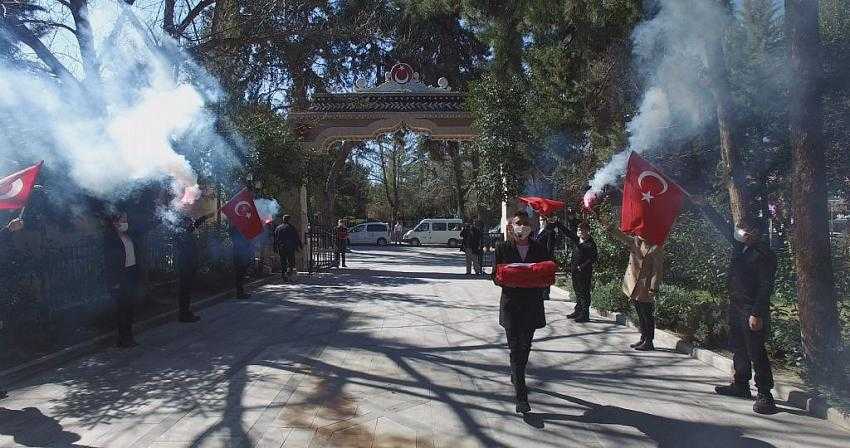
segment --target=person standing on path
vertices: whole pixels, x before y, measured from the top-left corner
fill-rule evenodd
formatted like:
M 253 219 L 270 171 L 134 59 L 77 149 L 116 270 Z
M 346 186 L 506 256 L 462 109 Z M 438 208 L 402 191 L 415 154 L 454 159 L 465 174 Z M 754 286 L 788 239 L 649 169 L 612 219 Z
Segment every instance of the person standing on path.
M 663 277 L 664 263 L 664 245 L 653 245 L 639 236 L 627 235 L 609 223 L 602 221 L 611 235 L 625 244 L 629 252 L 629 263 L 623 278 L 622 291 L 633 304 L 638 315 L 641 337 L 639 341 L 629 346 L 639 351 L 654 351 L 655 315 L 655 298 L 658 288 Z
M 134 300 L 137 293 L 139 278 L 139 270 L 136 261 L 136 247 L 131 237 L 128 233 L 129 225 L 126 213 L 122 212 L 109 217 L 107 221 L 104 236 L 104 274 L 110 294 L 115 302 L 117 311 L 116 315 L 118 336 L 117 347 L 122 348 L 131 348 L 138 345 L 133 336 L 133 327 Z
M 392 235 L 392 239 L 393 241 L 396 245 L 400 245 L 402 241 L 402 237 L 403 229 L 402 225 L 400 221 L 397 221 L 393 229 Z
M 346 251 L 348 244 L 349 235 L 348 230 L 343 221 L 344 220 L 339 220 L 335 235 L 335 263 L 337 268 L 339 268 L 341 262 L 341 267 L 346 267 Z
M 465 223 L 460 235 L 462 239 L 461 247 L 465 255 L 466 275 L 471 275 L 474 266 L 474 272 L 477 276 L 482 274 L 481 260 L 482 252 L 481 231 L 476 227 L 469 223 Z
M 289 282 L 291 275 L 291 271 L 295 269 L 294 264 L 294 254 L 302 249 L 302 243 L 298 231 L 290 222 L 290 215 L 284 215 L 282 219 L 282 223 L 276 228 L 274 238 L 276 247 L 280 256 L 281 264 L 282 278 L 284 282 Z
M 20 218 L 15 218 L 8 223 L 6 227 L 0 228 L 0 247 L 4 248 L 10 244 L 11 244 L 12 234 L 21 230 L 24 228 L 24 221 Z M 0 387 L 0 399 L 6 398 L 7 394 L 6 390 Z M 7 262 L 7 260 L 3 260 L 2 262 Z M 0 267 L 7 267 L 1 265 Z
M 569 229 L 562 224 L 554 217 L 548 217 L 544 215 L 540 215 L 540 231 L 535 239 L 545 247 L 551 259 L 555 261 L 555 251 L 559 248 L 564 249 L 564 237 L 569 233 Z M 545 293 L 544 300 L 549 300 L 551 288 L 547 288 Z
M 502 287 L 500 302 L 499 324 L 504 328 L 510 355 L 511 379 L 514 386 L 517 413 L 526 413 L 530 411 L 525 374 L 535 330 L 546 325 L 545 312 L 543 298 L 544 288 L 522 288 Z M 513 263 L 534 263 L 551 260 L 545 247 L 530 238 L 532 229 L 527 212 L 516 212 L 511 220 L 511 231 L 514 235 L 514 239 L 499 244 L 496 249 L 494 266 Z M 499 286 L 495 272 L 495 267 L 492 277 L 495 284 Z
M 570 272 L 572 279 L 573 290 L 576 296 L 576 305 L 574 311 L 566 317 L 581 323 L 590 321 L 589 313 L 593 280 L 593 267 L 598 258 L 598 250 L 590 232 L 590 226 L 585 222 L 581 222 L 574 233 L 567 232 L 566 236 L 575 244 L 570 263 Z
M 716 386 L 716 393 L 723 395 L 751 399 L 750 381 L 755 371 L 755 384 L 758 392 L 753 408 L 754 412 L 761 414 L 772 414 L 778 412 L 771 391 L 775 385 L 770 360 L 765 346 L 769 335 L 770 309 L 770 300 L 774 290 L 777 262 L 775 253 L 761 237 L 760 225 L 752 222 L 743 223 L 736 227 L 727 221 L 713 208 L 705 204 L 701 197 L 690 198 L 721 234 L 732 246 L 732 256 L 728 273 L 728 285 L 730 300 L 727 312 L 731 348 L 733 352 L 733 382 L 729 385 Z
M 195 231 L 207 221 L 213 214 L 207 214 L 193 220 L 191 216 L 185 215 L 180 218 L 179 228 L 176 236 L 177 262 L 177 269 L 179 276 L 178 307 L 178 321 L 188 323 L 200 321 L 200 317 L 191 312 L 191 296 L 198 267 L 197 252 L 195 237 Z

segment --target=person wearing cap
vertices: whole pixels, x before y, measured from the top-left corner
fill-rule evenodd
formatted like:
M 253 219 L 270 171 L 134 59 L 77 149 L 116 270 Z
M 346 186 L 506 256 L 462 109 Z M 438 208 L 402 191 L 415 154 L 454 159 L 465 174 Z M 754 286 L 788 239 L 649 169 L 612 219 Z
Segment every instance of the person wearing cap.
M 729 302 L 727 316 L 730 333 L 730 345 L 733 352 L 733 378 L 731 384 L 718 386 L 714 389 L 719 394 L 747 399 L 751 399 L 750 380 L 754 376 L 757 395 L 753 407 L 754 412 L 761 414 L 772 414 L 778 412 L 771 391 L 775 385 L 771 365 L 766 348 L 767 339 L 769 335 L 770 309 L 770 300 L 774 290 L 777 265 L 776 255 L 761 236 L 761 224 L 755 220 L 746 220 L 734 227 L 713 208 L 705 204 L 701 197 L 695 195 L 692 200 L 715 227 L 733 246 L 728 275 Z

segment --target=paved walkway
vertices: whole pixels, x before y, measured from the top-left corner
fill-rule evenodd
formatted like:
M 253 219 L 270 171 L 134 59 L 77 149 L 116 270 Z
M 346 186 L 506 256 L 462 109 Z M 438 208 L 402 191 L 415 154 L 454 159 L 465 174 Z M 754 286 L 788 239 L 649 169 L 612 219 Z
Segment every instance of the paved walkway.
M 112 350 L 82 359 L 13 387 L 10 398 L 0 402 L 0 446 L 153 447 L 427 447 L 431 448 L 496 447 L 849 447 L 850 435 L 792 409 L 770 417 L 753 415 L 750 402 L 714 396 L 712 386 L 726 381 L 725 373 L 670 350 L 642 354 L 623 348 L 637 337 L 633 330 L 599 318 L 588 324 L 573 324 L 564 319 L 572 304 L 554 299 L 546 304 L 550 326 L 538 331 L 530 363 L 530 398 L 534 413 L 524 419 L 514 413 L 502 330 L 497 323 L 497 289 L 487 280 L 466 278 L 456 250 L 429 248 L 355 249 L 349 270 L 304 279 L 300 285 L 268 284 L 246 301 L 232 301 L 204 310 L 201 324 L 169 324 L 140 335 L 141 347 L 125 352 Z

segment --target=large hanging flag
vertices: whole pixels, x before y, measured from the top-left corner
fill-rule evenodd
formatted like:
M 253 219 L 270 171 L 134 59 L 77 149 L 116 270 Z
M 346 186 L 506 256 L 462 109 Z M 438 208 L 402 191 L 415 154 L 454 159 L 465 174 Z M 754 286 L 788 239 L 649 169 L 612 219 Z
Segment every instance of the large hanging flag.
M 13 210 L 25 207 L 44 161 L 42 161 L 37 164 L 12 174 L 0 180 L 0 210 Z
M 667 178 L 657 169 L 643 159 L 636 153 L 632 152 L 629 159 L 624 185 L 620 228 L 622 232 L 638 236 L 652 244 L 657 245 L 664 243 L 682 207 L 685 193 L 677 184 Z
M 221 210 L 228 218 L 231 224 L 235 226 L 246 239 L 251 240 L 263 232 L 263 226 L 258 211 L 255 204 L 252 192 L 246 188 L 244 188 L 224 205 Z
M 531 196 L 533 197 L 519 197 L 520 201 L 529 205 L 540 215 L 549 216 L 556 211 L 563 208 L 566 204 L 564 202 L 555 200 Z

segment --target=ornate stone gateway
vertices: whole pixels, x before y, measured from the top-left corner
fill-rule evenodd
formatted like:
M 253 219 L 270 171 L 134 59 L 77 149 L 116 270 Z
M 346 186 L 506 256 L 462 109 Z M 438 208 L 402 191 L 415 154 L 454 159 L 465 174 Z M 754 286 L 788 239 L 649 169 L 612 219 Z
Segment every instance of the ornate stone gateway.
M 452 91 L 446 78 L 440 78 L 435 87 L 428 86 L 420 81 L 419 76 L 408 64 L 398 63 L 388 72 L 384 82 L 374 87 L 367 87 L 363 79 L 357 81 L 355 91 L 350 93 L 316 93 L 305 109 L 290 112 L 289 119 L 298 135 L 306 145 L 319 149 L 327 148 L 335 142 L 344 141 L 365 141 L 403 129 L 426 134 L 437 140 L 466 141 L 474 139 L 476 134 L 471 127 L 472 115 L 465 109 L 466 93 Z

